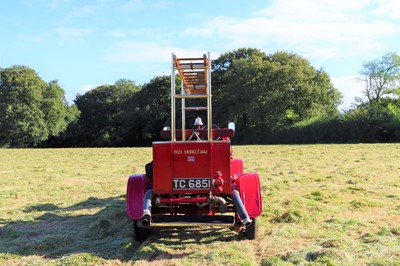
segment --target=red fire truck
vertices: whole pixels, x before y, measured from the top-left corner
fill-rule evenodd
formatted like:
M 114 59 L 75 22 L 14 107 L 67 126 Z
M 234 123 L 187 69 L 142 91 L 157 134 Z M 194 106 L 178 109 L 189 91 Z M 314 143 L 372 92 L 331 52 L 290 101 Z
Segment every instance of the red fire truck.
M 212 124 L 211 62 L 209 53 L 197 58 L 179 58 L 172 53 L 171 96 L 171 126 L 164 128 L 161 132 L 161 138 L 166 141 L 155 141 L 152 145 L 152 162 L 146 165 L 146 174 L 133 174 L 129 177 L 127 187 L 127 213 L 133 220 L 134 237 L 138 241 L 144 241 L 149 235 L 152 227 L 171 226 L 227 226 L 235 229 L 249 239 L 255 239 L 257 235 L 257 217 L 262 213 L 262 202 L 259 178 L 258 173 L 243 173 L 243 160 L 233 157 L 230 138 L 234 136 L 234 124 L 230 122 L 227 128 L 218 127 Z M 186 112 L 199 111 L 206 114 L 206 125 L 199 116 L 195 120 L 194 127 L 186 128 Z M 175 84 L 176 75 L 180 75 L 182 82 L 181 90 L 177 90 Z M 197 101 L 206 106 L 186 106 Z M 177 112 L 181 117 L 181 127 L 177 127 Z M 181 113 L 176 111 L 176 102 L 180 100 Z

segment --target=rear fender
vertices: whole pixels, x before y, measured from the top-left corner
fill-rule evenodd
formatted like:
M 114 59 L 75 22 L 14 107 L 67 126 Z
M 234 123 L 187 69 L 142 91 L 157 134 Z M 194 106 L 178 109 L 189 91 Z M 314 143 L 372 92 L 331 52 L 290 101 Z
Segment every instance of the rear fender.
M 146 176 L 142 174 L 134 174 L 129 176 L 127 188 L 127 210 L 128 216 L 136 220 L 142 218 L 143 214 L 144 195 L 146 191 Z
M 233 180 L 235 180 L 239 178 L 239 176 L 243 174 L 243 161 L 240 159 L 236 159 L 236 158 L 231 161 L 231 176 Z
M 262 204 L 261 189 L 260 184 L 259 177 L 257 173 L 246 173 L 241 175 L 235 182 L 239 189 L 240 196 L 247 212 L 250 218 L 256 218 L 261 214 L 262 210 Z

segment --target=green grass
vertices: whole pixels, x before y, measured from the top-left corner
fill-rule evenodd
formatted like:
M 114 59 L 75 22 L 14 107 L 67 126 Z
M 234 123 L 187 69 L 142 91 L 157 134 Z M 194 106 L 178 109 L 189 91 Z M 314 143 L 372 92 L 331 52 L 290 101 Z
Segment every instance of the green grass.
M 69 149 L 0 149 L 0 265 L 183 265 L 400 265 L 400 144 L 361 144 L 354 145 L 234 146 L 234 156 L 244 160 L 246 171 L 259 173 L 262 183 L 264 211 L 259 220 L 259 238 L 255 241 L 245 240 L 229 229 L 203 227 L 186 229 L 165 228 L 155 229 L 151 237 L 142 244 L 132 240 L 133 229 L 125 211 L 126 178 L 132 173 L 144 173 L 144 164 L 151 160 L 151 148 Z

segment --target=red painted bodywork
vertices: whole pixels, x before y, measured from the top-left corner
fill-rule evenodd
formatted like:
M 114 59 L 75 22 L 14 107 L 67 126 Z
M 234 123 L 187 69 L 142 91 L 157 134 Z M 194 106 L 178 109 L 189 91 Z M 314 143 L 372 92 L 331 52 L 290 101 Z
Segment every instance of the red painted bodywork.
M 152 187 L 154 195 L 165 195 L 159 199 L 159 203 L 163 204 L 200 203 L 208 203 L 208 196 L 189 197 L 185 196 L 171 197 L 173 195 L 207 195 L 211 189 L 184 189 L 174 190 L 172 184 L 174 178 L 198 178 L 215 179 L 217 172 L 221 172 L 221 176 L 223 180 L 222 192 L 218 194 L 230 195 L 232 189 L 237 188 L 240 194 L 240 197 L 248 213 L 250 218 L 256 218 L 262 213 L 262 201 L 259 177 L 257 173 L 243 173 L 243 161 L 240 159 L 232 159 L 230 141 L 207 141 L 181 142 L 153 142 L 153 176 Z M 141 174 L 129 176 L 127 191 L 127 212 L 130 217 L 137 220 L 143 218 L 143 205 L 148 179 L 145 175 Z
M 223 141 L 207 142 L 197 141 L 195 142 L 157 142 L 153 143 L 153 193 L 157 194 L 190 193 L 208 193 L 210 189 L 203 189 L 173 190 L 173 178 L 213 178 L 218 170 L 220 171 L 224 180 L 230 181 L 230 166 L 231 150 L 229 141 Z M 224 193 L 230 193 L 231 189 L 231 182 L 225 182 L 222 187 Z
M 236 159 L 236 158 L 231 161 L 231 175 L 233 180 L 235 180 L 239 178 L 239 176 L 243 174 L 243 161 L 240 159 Z
M 143 217 L 143 208 L 144 196 L 146 188 L 146 176 L 142 174 L 134 174 L 129 177 L 128 181 L 127 190 L 127 210 L 128 216 L 129 216 L 134 219 L 139 219 Z
M 240 196 L 247 211 L 251 219 L 252 218 L 256 218 L 261 214 L 262 210 L 262 201 L 259 177 L 257 173 L 245 173 L 240 176 L 235 182 L 239 189 Z

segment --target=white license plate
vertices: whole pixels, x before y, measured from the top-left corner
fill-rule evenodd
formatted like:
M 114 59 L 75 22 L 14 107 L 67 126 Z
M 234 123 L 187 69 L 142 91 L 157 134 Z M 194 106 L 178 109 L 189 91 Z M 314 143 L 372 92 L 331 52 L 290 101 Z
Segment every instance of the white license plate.
M 173 178 L 172 183 L 173 181 L 172 187 L 177 190 L 182 189 L 194 189 L 192 190 L 201 189 L 210 189 L 211 185 L 211 179 L 209 178 Z

